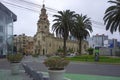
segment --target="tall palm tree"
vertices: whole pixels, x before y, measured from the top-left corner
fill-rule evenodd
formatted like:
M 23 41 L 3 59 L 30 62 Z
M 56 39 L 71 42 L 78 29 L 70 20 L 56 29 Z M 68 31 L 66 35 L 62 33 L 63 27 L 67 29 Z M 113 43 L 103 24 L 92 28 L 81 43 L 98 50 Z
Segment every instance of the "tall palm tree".
M 82 46 L 81 48 L 82 45 L 81 44 L 82 40 L 86 38 L 86 37 L 90 35 L 90 34 L 88 33 L 93 31 L 92 28 L 92 24 L 89 17 L 88 19 L 86 15 L 83 16 L 81 13 L 81 15 L 77 15 L 76 18 L 75 24 L 73 28 L 72 27 L 73 32 L 71 33 L 79 42 L 79 56 L 81 54 L 81 50 Z
M 108 1 L 108 2 L 116 4 L 109 7 L 106 9 L 104 18 L 103 18 L 106 25 L 106 30 L 109 30 L 109 28 L 111 33 L 116 32 L 117 28 L 120 33 L 120 0 L 110 1 L 112 0 Z
M 71 33 L 71 29 L 73 26 L 74 22 L 75 12 L 73 11 L 68 10 L 64 11 L 58 11 L 58 15 L 56 15 L 52 16 L 56 18 L 52 21 L 56 22 L 52 25 L 52 28 L 53 32 L 56 32 L 56 36 L 61 36 L 63 39 L 64 44 L 63 48 L 64 52 L 63 56 L 67 55 L 66 54 L 66 41 L 68 38 L 70 31 Z

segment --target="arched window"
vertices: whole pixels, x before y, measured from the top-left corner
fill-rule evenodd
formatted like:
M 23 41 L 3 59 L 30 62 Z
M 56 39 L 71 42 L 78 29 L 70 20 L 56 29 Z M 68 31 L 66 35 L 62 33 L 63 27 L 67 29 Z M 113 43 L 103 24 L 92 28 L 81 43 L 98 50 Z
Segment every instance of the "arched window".
M 86 45 L 84 45 L 84 49 L 86 49 Z

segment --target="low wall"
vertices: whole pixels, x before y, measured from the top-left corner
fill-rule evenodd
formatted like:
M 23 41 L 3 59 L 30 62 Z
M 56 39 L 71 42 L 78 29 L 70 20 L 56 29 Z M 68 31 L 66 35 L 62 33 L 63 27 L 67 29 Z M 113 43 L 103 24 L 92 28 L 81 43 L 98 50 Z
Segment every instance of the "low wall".
M 100 48 L 99 51 L 99 55 L 110 56 L 118 56 L 120 53 L 120 49 L 118 48 Z

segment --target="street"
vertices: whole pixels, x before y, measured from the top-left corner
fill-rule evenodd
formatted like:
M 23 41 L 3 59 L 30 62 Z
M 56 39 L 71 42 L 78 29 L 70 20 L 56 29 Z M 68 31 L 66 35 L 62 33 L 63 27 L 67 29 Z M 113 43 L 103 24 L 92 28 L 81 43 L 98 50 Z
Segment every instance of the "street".
M 118 76 L 119 78 L 120 74 L 120 65 L 118 64 L 105 64 L 99 63 L 101 64 L 96 63 L 92 63 L 78 62 L 72 62 L 66 67 L 66 71 L 67 73 L 80 74 L 84 74 L 95 75 L 110 76 Z M 25 63 L 31 67 L 36 70 L 41 71 L 47 72 L 47 67 L 45 67 L 45 65 L 43 63 L 44 58 L 37 59 L 33 59 L 29 57 L 28 59 L 28 57 L 21 62 L 24 63 Z M 0 60 L 0 69 L 10 69 L 10 64 L 7 60 L 3 59 L 4 60 Z M 23 69 L 22 66 L 21 69 Z

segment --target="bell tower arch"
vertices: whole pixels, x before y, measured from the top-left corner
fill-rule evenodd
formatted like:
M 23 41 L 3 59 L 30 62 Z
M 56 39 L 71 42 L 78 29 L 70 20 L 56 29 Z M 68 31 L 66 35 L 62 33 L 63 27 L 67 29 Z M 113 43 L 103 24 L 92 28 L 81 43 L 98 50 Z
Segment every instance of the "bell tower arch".
M 49 34 L 49 22 L 48 17 L 46 13 L 45 5 L 43 4 L 41 11 L 41 13 L 39 17 L 39 19 L 37 25 L 37 31 L 38 33 L 42 33 Z

